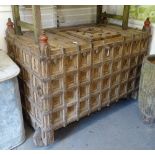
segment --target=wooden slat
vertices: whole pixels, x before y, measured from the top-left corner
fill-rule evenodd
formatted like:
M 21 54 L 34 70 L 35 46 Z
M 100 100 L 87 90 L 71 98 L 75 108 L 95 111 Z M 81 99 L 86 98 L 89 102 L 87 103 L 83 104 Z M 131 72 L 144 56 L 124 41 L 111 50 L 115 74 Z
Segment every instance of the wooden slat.
M 124 5 L 123 15 L 122 28 L 122 29 L 126 30 L 128 27 L 128 23 L 129 15 L 130 5 Z
M 19 7 L 18 5 L 12 5 L 12 13 L 14 22 L 15 32 L 17 34 L 21 35 L 22 33 L 21 28 L 18 24 L 17 25 L 18 21 L 20 21 Z
M 33 19 L 34 33 L 35 42 L 38 43 L 38 39 L 41 31 L 41 17 L 40 6 L 38 5 L 32 5 L 32 11 Z
M 34 28 L 33 24 L 27 23 L 28 22 L 18 21 L 17 25 L 22 26 L 20 27 L 26 28 L 33 31 L 34 29 Z

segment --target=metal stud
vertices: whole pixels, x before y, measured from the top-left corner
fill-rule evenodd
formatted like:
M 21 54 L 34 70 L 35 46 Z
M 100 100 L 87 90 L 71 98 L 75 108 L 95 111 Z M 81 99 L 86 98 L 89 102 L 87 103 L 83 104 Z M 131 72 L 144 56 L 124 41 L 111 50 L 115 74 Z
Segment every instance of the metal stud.
M 53 59 L 53 63 L 56 64 L 57 63 L 57 59 Z
M 108 48 L 110 47 L 106 48 L 107 53 L 106 51 L 106 56 L 109 56 L 110 54 L 110 48 Z
M 86 52 L 84 52 L 83 55 L 84 58 L 86 56 Z
M 96 55 L 98 53 L 98 49 L 96 49 L 95 51 Z
M 70 55 L 70 60 L 74 59 L 73 58 L 73 55 Z

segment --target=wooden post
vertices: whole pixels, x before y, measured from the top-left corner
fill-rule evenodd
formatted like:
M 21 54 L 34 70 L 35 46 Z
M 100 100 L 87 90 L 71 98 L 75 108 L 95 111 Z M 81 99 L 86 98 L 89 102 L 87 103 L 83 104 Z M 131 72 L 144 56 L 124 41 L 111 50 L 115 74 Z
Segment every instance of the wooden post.
M 128 23 L 129 15 L 130 5 L 124 5 L 123 15 L 122 28 L 124 30 L 126 30 L 128 27 Z
M 102 5 L 97 5 L 97 9 L 96 22 L 98 25 L 101 21 L 102 11 Z
M 20 20 L 19 7 L 18 5 L 12 5 L 12 12 L 14 23 L 15 33 L 19 35 L 22 35 L 21 27 L 18 25 L 18 23 Z
M 40 35 L 41 29 L 41 17 L 40 6 L 38 5 L 32 5 L 32 9 L 33 19 L 34 33 L 35 42 L 38 43 L 39 43 L 39 40 L 38 39 Z

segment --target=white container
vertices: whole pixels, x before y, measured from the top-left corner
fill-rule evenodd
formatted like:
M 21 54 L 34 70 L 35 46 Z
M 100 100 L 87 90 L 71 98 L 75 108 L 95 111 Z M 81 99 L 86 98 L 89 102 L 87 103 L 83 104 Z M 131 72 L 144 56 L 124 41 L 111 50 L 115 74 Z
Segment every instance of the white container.
M 22 143 L 25 139 L 25 133 L 23 121 L 22 111 L 20 97 L 18 84 L 17 77 L 20 71 L 18 66 L 10 59 L 8 55 L 1 51 L 0 52 L 0 149 L 12 149 Z

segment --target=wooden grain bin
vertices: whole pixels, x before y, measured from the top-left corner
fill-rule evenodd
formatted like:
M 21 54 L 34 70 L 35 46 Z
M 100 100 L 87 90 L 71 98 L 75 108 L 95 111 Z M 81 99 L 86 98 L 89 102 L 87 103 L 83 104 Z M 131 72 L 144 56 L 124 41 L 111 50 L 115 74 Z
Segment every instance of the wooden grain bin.
M 139 90 L 139 108 L 141 112 L 144 119 L 144 121 L 149 123 L 154 122 L 155 118 L 155 55 L 149 55 L 151 56 L 146 56 L 144 60 L 142 69 L 141 74 Z
M 35 142 L 39 145 L 46 145 L 52 143 L 54 140 L 54 130 L 65 126 L 73 121 L 77 121 L 82 117 L 89 115 L 93 112 L 99 110 L 103 107 L 108 106 L 112 103 L 133 93 L 138 90 L 138 83 L 140 75 L 140 71 L 143 58 L 148 53 L 149 33 L 134 29 L 122 30 L 119 26 L 109 25 L 105 26 L 101 25 L 84 25 L 86 26 L 71 27 L 55 29 L 49 29 L 45 30 L 49 41 L 45 43 L 35 44 L 32 32 L 23 32 L 23 35 L 16 35 L 9 29 L 7 32 L 6 38 L 9 54 L 12 58 L 21 67 L 21 72 L 19 79 L 23 108 L 27 117 L 36 131 L 34 138 Z

